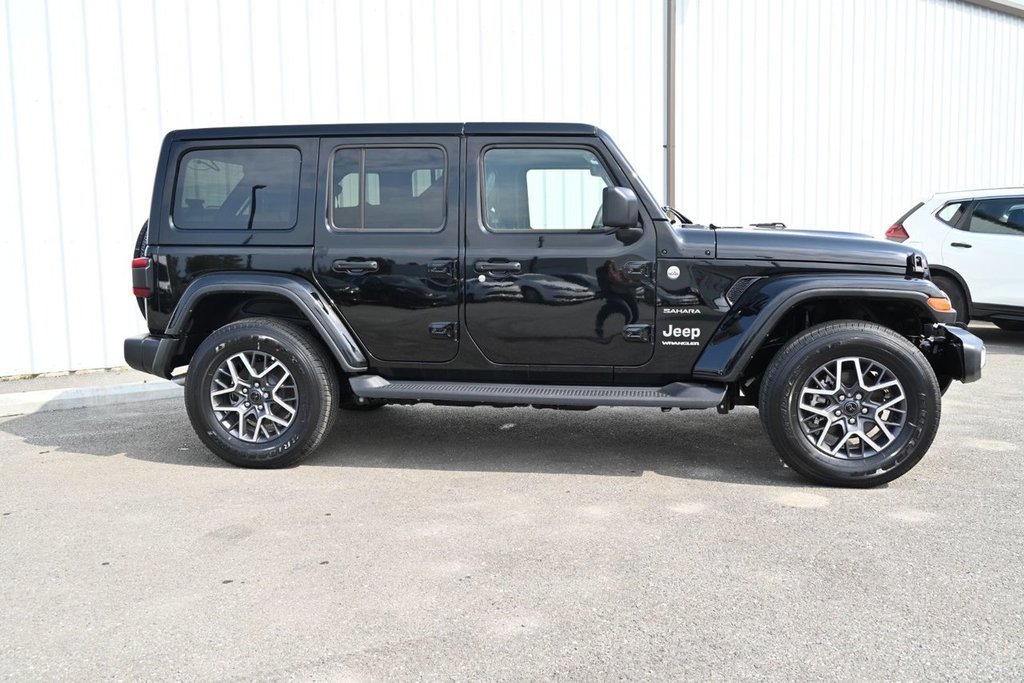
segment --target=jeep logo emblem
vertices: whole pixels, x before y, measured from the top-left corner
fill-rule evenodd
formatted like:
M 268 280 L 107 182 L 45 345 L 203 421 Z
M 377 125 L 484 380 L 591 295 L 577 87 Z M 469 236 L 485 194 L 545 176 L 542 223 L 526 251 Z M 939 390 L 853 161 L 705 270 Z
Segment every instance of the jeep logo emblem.
M 700 337 L 701 331 L 699 327 L 688 327 L 684 328 L 675 326 L 670 324 L 667 329 L 662 332 L 663 336 L 670 338 L 682 338 L 695 340 Z

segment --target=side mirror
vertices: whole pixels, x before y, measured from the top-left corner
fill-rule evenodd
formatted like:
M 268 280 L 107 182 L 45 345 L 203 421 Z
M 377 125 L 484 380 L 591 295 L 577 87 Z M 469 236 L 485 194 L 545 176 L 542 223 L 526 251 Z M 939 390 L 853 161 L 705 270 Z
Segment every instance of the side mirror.
M 631 189 L 622 187 L 605 187 L 603 191 L 602 213 L 604 225 L 608 227 L 625 228 L 636 228 L 639 221 L 639 213 L 638 200 L 635 194 Z

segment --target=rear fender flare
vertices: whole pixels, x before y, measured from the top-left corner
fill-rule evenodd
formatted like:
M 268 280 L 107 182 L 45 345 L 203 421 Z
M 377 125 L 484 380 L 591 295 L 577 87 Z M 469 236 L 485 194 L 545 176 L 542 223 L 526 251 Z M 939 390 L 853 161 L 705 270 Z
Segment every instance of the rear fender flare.
M 813 275 L 782 276 L 760 280 L 747 290 L 724 317 L 694 365 L 693 374 L 695 378 L 724 382 L 736 382 L 768 335 L 785 314 L 801 303 L 817 299 L 852 298 L 885 301 L 899 300 L 912 303 L 920 309 L 923 316 L 935 322 L 954 323 L 953 315 L 935 312 L 927 304 L 927 298 L 945 296 L 931 281 L 878 275 Z
M 294 276 L 253 273 L 227 274 L 223 272 L 199 276 L 187 287 L 172 314 L 164 335 L 179 338 L 187 328 L 190 318 L 200 301 L 211 294 L 236 293 L 259 293 L 279 295 L 293 303 L 309 322 L 328 349 L 346 372 L 364 372 L 367 368 L 366 358 L 352 334 L 324 296 L 310 282 Z

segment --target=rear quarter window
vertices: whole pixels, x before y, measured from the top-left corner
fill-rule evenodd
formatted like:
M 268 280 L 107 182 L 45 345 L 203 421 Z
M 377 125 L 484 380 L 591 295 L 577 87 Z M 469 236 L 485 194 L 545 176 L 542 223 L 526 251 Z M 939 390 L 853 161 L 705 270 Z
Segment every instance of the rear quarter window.
M 174 225 L 182 229 L 214 230 L 233 229 L 270 229 L 285 230 L 293 228 L 297 222 L 301 153 L 295 148 L 249 147 L 245 148 L 207 148 L 190 150 L 180 157 L 176 172 L 175 191 L 171 214 Z
M 945 205 L 936 213 L 936 217 L 941 221 L 949 225 L 956 227 L 962 217 L 966 202 L 952 202 Z

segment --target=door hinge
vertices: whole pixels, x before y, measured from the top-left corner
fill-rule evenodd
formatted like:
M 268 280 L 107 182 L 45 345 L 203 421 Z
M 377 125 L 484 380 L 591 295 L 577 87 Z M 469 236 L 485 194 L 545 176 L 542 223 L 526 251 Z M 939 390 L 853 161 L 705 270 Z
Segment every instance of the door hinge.
M 649 324 L 630 324 L 623 327 L 623 338 L 627 341 L 642 343 L 650 343 L 652 335 L 652 326 Z
M 429 331 L 432 338 L 442 339 L 455 340 L 457 336 L 457 330 L 458 324 L 455 322 L 432 322 L 429 326 Z
M 623 273 L 626 277 L 636 279 L 645 279 L 650 277 L 652 272 L 652 264 L 648 261 L 631 261 L 625 263 L 623 267 Z
M 429 263 L 427 269 L 428 275 L 433 278 L 456 278 L 455 265 L 455 261 L 451 260 L 436 260 Z

